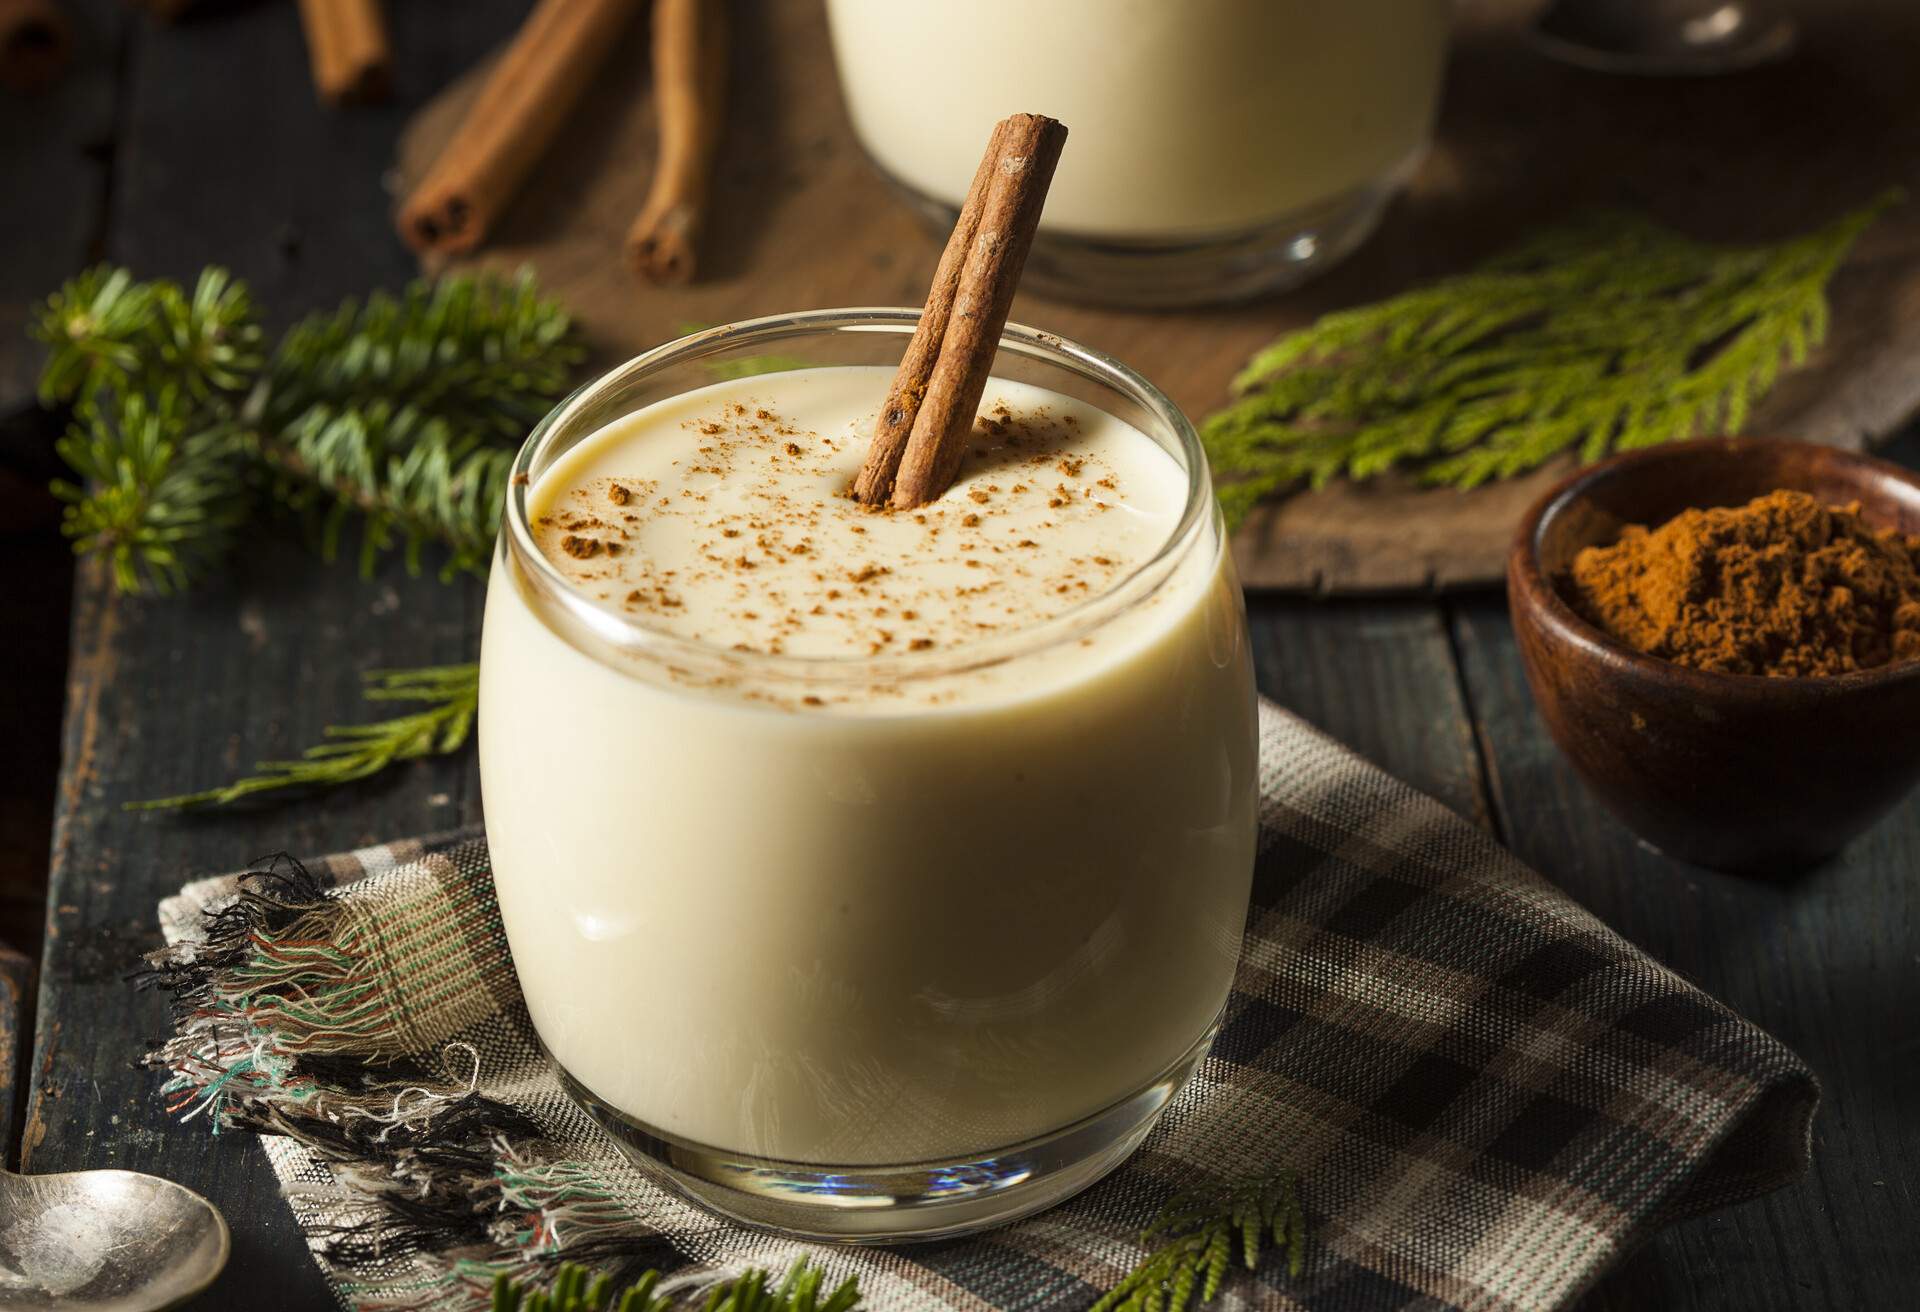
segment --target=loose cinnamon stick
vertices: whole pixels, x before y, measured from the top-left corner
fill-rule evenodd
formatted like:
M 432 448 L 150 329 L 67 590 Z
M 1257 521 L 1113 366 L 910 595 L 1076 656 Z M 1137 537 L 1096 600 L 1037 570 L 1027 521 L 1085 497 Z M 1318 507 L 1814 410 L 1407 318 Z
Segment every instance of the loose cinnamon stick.
M 498 63 L 446 148 L 398 213 L 398 229 L 403 240 L 420 253 L 457 253 L 477 247 L 549 144 L 611 50 L 621 29 L 635 16 L 641 0 L 541 0 Z
M 883 408 L 854 495 L 869 504 L 878 504 L 881 489 L 890 485 L 887 502 L 901 510 L 938 498 L 958 472 L 999 341 L 1067 131 L 1057 120 L 1023 113 L 1002 121 L 996 128 L 981 170 L 986 180 L 973 231 L 967 238 L 950 296 L 944 279 L 954 248 L 967 227 L 972 192 L 937 272 L 923 317 L 942 316 L 937 349 L 928 360 L 917 331 Z M 906 441 L 888 469 L 896 404 L 920 398 Z M 940 316 L 941 302 L 951 307 Z
M 384 98 L 391 88 L 391 54 L 384 14 L 379 0 L 300 0 L 299 8 L 308 45 L 312 76 L 318 96 L 328 104 L 364 103 Z
M 33 93 L 49 87 L 64 69 L 71 53 L 72 33 L 62 10 L 51 0 L 0 0 L 0 85 L 14 92 Z
M 713 161 L 724 120 L 727 47 L 725 0 L 654 0 L 652 56 L 660 148 L 648 196 L 626 239 L 627 258 L 636 272 L 656 283 L 677 284 L 690 280 L 696 268 L 695 239 L 705 211 Z

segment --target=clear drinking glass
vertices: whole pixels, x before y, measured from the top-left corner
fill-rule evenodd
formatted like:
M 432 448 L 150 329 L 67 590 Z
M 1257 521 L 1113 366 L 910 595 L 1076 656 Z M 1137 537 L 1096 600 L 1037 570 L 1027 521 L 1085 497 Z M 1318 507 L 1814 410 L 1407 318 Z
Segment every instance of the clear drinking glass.
M 1244 610 L 1196 433 L 1167 398 L 1120 362 L 1049 334 L 1009 325 L 993 372 L 1093 403 L 1149 435 L 1187 475 L 1183 517 L 1154 557 L 1111 589 L 1052 619 L 956 649 L 856 660 L 722 650 L 605 610 L 568 582 L 534 545 L 529 490 L 564 452 L 614 419 L 749 369 L 897 363 L 918 310 L 834 310 L 765 319 L 705 331 L 643 354 L 576 392 L 536 428 L 517 459 L 487 601 L 481 670 L 480 749 L 486 820 L 499 903 L 528 1010 L 569 1092 L 636 1160 L 693 1200 L 750 1223 L 810 1236 L 875 1242 L 959 1233 L 1049 1206 L 1097 1179 L 1130 1153 L 1206 1054 L 1237 963 L 1255 844 L 1255 703 Z M 999 692 L 901 708 L 807 709 L 808 692 L 877 685 L 960 689 L 991 669 Z
M 943 235 L 951 226 L 994 122 L 1016 111 L 1046 114 L 1064 122 L 1070 132 L 1027 266 L 1026 281 L 1071 298 L 1130 305 L 1167 306 L 1250 297 L 1296 284 L 1347 255 L 1373 230 L 1394 190 L 1410 175 L 1430 140 L 1447 43 L 1448 0 L 826 0 L 839 76 L 856 135 L 875 164 Z

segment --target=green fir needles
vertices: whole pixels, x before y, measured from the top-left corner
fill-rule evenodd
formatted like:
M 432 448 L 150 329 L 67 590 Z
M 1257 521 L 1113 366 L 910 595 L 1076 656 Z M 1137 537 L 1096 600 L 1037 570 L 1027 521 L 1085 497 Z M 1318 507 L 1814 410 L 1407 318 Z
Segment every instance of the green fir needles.
M 349 726 L 329 726 L 323 730 L 324 741 L 294 760 L 259 762 L 256 774 L 220 787 L 184 795 L 126 804 L 127 809 L 148 810 L 231 803 L 252 795 L 287 788 L 337 785 L 365 778 L 396 762 L 456 751 L 469 739 L 478 700 L 478 665 L 466 664 L 418 669 L 367 672 L 364 696 L 370 701 L 427 703 L 424 709 L 379 722 Z
M 1202 431 L 1230 523 L 1237 523 L 1263 496 L 1302 485 L 1318 487 L 1339 476 L 1363 480 L 1408 465 L 1427 483 L 1465 488 L 1526 472 L 1565 451 L 1586 459 L 1699 435 L 1739 432 L 1782 368 L 1801 364 L 1827 331 L 1826 284 L 1860 233 L 1898 197 L 1890 195 L 1815 232 L 1774 245 L 1724 248 L 1698 243 L 1631 215 L 1602 215 L 1542 234 L 1475 270 L 1381 302 L 1330 314 L 1260 351 L 1233 382 L 1239 399 L 1204 422 Z
M 169 280 L 137 281 L 125 270 L 102 265 L 69 282 L 45 301 L 32 330 L 51 350 L 39 386 L 44 403 L 74 402 L 75 423 L 58 448 L 80 481 L 55 484 L 77 552 L 107 558 L 120 589 L 169 593 L 187 587 L 222 558 L 243 528 L 274 505 L 318 515 L 329 552 L 349 524 L 359 523 L 363 570 L 389 549 L 404 547 L 414 569 L 428 543 L 446 547 L 444 572 L 483 569 L 494 537 L 514 446 L 565 391 L 582 354 L 564 309 L 539 295 L 532 279 L 450 278 L 346 304 L 297 324 L 267 357 L 247 288 L 218 267 L 204 270 L 191 293 Z
M 1093 1305 L 1091 1312 L 1178 1312 L 1214 1300 L 1237 1254 L 1247 1270 L 1255 1270 L 1267 1245 L 1286 1255 L 1288 1275 L 1297 1277 L 1303 1268 L 1307 1239 L 1305 1218 L 1292 1171 L 1270 1179 L 1239 1183 L 1211 1196 L 1180 1195 L 1170 1201 L 1141 1235 L 1143 1245 L 1158 1246 L 1116 1286 Z
M 679 1304 L 673 1294 L 659 1292 L 660 1272 L 651 1270 L 616 1296 L 607 1275 L 594 1275 L 578 1264 L 562 1264 L 547 1290 L 534 1290 L 504 1274 L 496 1278 L 492 1292 L 491 1312 L 666 1312 Z M 824 1274 L 802 1257 L 777 1282 L 766 1270 L 756 1268 L 737 1278 L 713 1286 L 702 1301 L 682 1305 L 701 1308 L 703 1312 L 851 1312 L 859 1303 L 857 1279 L 850 1277 L 829 1292 L 824 1292 Z

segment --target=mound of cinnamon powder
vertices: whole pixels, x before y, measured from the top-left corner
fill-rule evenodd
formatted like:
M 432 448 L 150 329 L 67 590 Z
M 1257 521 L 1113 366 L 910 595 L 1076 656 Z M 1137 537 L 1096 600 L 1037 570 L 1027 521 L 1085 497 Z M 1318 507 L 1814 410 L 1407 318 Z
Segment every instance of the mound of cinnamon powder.
M 1739 507 L 1688 510 L 1656 529 L 1630 525 L 1612 546 L 1586 548 L 1574 559 L 1568 592 L 1583 616 L 1618 640 L 1640 651 L 1700 670 L 1775 676 L 1832 675 L 1920 657 L 1920 538 L 1874 528 L 1861 517 L 1859 504 L 1829 508 L 1803 492 L 1779 490 Z

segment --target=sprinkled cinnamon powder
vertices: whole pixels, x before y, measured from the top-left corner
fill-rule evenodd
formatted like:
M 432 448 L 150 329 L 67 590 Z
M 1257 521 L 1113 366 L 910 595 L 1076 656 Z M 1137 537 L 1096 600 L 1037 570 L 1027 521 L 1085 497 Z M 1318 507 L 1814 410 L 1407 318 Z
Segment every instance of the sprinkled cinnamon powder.
M 644 413 L 645 422 L 623 421 L 568 452 L 533 492 L 535 537 L 543 552 L 585 593 L 621 615 L 723 648 L 804 656 L 944 653 L 1051 617 L 1113 586 L 1160 548 L 1182 509 L 1186 480 L 1162 450 L 1122 422 L 1069 398 L 994 379 L 962 475 L 942 498 L 909 512 L 873 510 L 846 496 L 886 381 L 884 370 L 820 369 L 732 381 Z

